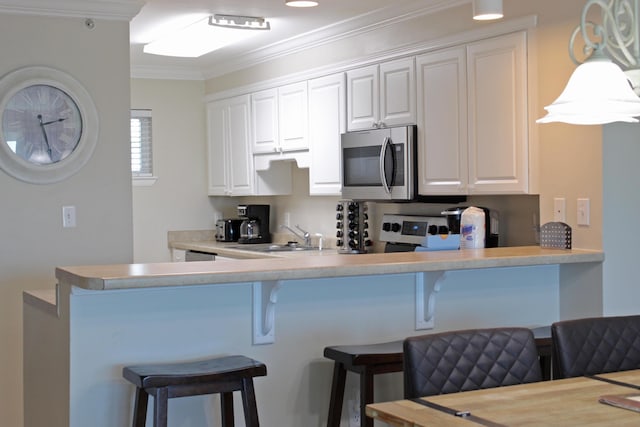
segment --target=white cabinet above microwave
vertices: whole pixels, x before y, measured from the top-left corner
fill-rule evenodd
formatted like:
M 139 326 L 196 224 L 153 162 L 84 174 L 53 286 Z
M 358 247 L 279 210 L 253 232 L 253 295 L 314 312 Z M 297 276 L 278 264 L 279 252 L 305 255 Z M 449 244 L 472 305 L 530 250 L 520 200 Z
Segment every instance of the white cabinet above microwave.
M 416 123 L 416 106 L 415 75 L 414 58 L 410 57 L 391 61 L 347 71 L 347 131 L 371 129 L 382 127 L 390 127 Z

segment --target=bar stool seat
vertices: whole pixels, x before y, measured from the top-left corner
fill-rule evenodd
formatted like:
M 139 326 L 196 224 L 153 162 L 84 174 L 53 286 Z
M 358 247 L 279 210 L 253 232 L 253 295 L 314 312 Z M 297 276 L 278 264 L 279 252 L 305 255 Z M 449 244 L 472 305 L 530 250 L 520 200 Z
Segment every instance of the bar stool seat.
M 367 417 L 365 413 L 365 406 L 374 401 L 374 375 L 385 373 L 398 372 L 403 371 L 403 341 L 392 342 L 364 345 L 329 346 L 324 349 L 324 356 L 335 361 L 333 375 L 327 427 L 340 427 L 340 422 L 344 395 L 346 372 L 350 371 L 359 374 L 360 384 L 360 422 L 362 427 L 373 427 L 373 419 Z
M 234 427 L 233 400 L 233 391 L 240 391 L 242 395 L 245 423 L 247 427 L 259 427 L 258 417 L 253 382 L 253 377 L 266 375 L 266 366 L 260 362 L 241 355 L 233 355 L 192 362 L 130 366 L 123 367 L 123 377 L 136 386 L 136 394 L 133 421 L 133 427 L 145 427 L 149 394 L 154 397 L 154 427 L 167 427 L 167 419 L 168 399 L 172 398 L 220 393 L 221 401 L 222 427 Z

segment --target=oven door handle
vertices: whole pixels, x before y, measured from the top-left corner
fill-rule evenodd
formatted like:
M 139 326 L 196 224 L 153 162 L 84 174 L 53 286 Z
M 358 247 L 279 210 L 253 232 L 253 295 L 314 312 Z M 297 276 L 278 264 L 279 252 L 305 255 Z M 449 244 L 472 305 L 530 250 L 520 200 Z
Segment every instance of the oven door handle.
M 381 148 L 379 160 L 380 166 L 380 175 L 382 186 L 387 194 L 391 194 L 391 185 L 387 181 L 386 176 L 385 161 L 385 157 L 388 147 L 392 146 L 390 137 L 385 137 L 384 141 Z M 392 170 L 392 177 L 395 176 L 395 171 L 396 170 Z M 395 169 L 395 162 L 391 162 L 393 163 L 392 167 Z

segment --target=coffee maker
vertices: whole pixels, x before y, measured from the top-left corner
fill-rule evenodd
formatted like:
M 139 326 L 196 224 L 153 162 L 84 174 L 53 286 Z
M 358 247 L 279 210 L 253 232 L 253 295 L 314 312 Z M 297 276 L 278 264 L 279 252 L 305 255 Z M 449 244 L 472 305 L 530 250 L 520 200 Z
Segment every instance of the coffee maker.
M 248 205 L 238 205 L 237 210 L 238 216 L 244 220 L 240 225 L 240 236 L 237 243 L 249 244 L 258 243 L 271 243 L 271 235 L 269 229 L 269 221 L 270 205 L 264 205 L 246 204 Z

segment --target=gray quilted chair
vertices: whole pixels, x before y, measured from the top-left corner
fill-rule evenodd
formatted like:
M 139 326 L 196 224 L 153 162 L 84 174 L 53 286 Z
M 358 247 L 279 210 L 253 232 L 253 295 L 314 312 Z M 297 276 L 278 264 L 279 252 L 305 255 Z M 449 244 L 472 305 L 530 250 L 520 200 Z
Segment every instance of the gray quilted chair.
M 556 322 L 551 325 L 554 359 L 554 378 L 564 378 L 635 369 L 640 368 L 640 315 L 628 316 L 588 318 Z
M 531 330 L 524 328 L 498 328 L 496 329 L 479 329 L 448 332 L 407 338 L 404 342 L 404 390 L 405 398 L 415 398 L 425 396 L 488 388 L 541 381 L 542 377 L 535 340 Z

